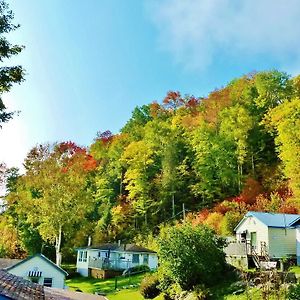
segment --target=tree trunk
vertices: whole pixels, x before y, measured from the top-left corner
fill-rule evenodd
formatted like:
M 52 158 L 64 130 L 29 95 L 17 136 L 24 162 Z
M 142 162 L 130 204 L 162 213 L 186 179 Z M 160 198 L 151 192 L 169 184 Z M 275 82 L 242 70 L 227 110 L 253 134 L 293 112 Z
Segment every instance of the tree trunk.
M 240 194 L 241 186 L 240 171 L 240 166 L 238 162 L 237 170 L 238 168 L 237 172 L 238 170 L 238 191 Z
M 175 196 L 173 191 L 172 198 L 172 218 L 176 217 L 175 216 Z
M 62 227 L 60 226 L 59 225 L 59 229 L 58 236 L 56 238 L 56 242 L 55 246 L 56 252 L 56 265 L 59 266 L 61 265 L 62 257 L 61 250 L 60 252 L 61 248 L 62 231 Z

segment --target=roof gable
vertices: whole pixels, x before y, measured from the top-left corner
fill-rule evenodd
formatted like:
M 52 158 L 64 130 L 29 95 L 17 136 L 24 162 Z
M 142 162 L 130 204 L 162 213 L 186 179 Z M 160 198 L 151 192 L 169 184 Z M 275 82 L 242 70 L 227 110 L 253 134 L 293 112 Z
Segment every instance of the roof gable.
M 68 273 L 60 267 L 53 263 L 52 261 L 42 254 L 36 254 L 34 255 L 29 257 L 17 263 L 12 266 L 6 268 L 4 269 L 8 271 L 18 266 L 28 261 L 29 261 L 35 257 L 39 257 L 40 258 L 49 264 L 60 272 L 64 274 L 66 277 L 68 274 Z
M 293 226 L 293 224 L 299 220 L 300 220 L 300 215 L 294 214 L 271 213 L 261 212 L 257 212 L 249 211 L 244 217 L 238 224 L 235 228 L 235 232 L 236 230 L 243 222 L 246 218 L 251 217 L 251 216 L 256 218 L 265 225 L 269 227 L 271 227 L 284 228 Z

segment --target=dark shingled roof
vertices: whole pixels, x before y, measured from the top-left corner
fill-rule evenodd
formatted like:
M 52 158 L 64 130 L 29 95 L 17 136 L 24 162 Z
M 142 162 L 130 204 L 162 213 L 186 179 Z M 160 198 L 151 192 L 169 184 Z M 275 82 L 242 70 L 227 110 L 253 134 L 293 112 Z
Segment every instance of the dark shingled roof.
M 5 271 L 0 270 L 0 295 L 6 296 L 10 299 L 25 300 L 40 300 L 45 299 L 44 291 L 43 286 L 24 279 L 20 277 L 11 274 Z
M 103 250 L 107 250 L 121 252 L 125 251 L 128 252 L 141 252 L 152 253 L 156 253 L 155 251 L 148 249 L 144 247 L 133 244 L 123 244 L 119 245 L 118 243 L 105 243 L 107 244 L 94 245 L 85 247 L 77 248 L 80 249 L 88 249 Z
M 0 270 L 0 299 L 26 300 L 70 300 L 74 299 L 79 300 L 105 300 L 106 298 L 104 297 L 90 294 L 75 292 L 67 290 L 54 288 L 48 288 L 17 276 L 11 274 L 3 270 Z
M 12 259 L 4 258 L 0 258 L 0 269 L 3 269 L 13 266 L 22 261 L 21 259 Z

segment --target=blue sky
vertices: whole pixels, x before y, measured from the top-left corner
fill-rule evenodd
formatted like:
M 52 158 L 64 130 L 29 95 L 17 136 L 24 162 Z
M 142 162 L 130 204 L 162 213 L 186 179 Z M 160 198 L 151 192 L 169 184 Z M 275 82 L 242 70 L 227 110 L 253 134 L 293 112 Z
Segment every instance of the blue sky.
M 169 90 L 176 90 L 197 96 L 205 96 L 209 91 L 225 85 L 232 79 L 254 70 L 277 69 L 293 74 L 299 74 L 300 58 L 298 51 L 300 42 L 300 3 L 296 0 L 283 1 L 259 0 L 185 0 L 88 0 L 84 1 L 74 0 L 10 0 L 10 6 L 15 14 L 15 20 L 22 25 L 10 38 L 13 42 L 24 44 L 26 48 L 21 55 L 7 63 L 18 63 L 23 65 L 27 72 L 26 81 L 5 96 L 7 106 L 21 111 L 20 115 L 4 126 L 0 133 L 0 159 L 11 165 L 20 166 L 28 150 L 38 143 L 72 140 L 82 145 L 89 145 L 98 131 L 110 130 L 116 133 L 125 124 L 135 106 L 146 104 L 155 100 L 160 101 Z

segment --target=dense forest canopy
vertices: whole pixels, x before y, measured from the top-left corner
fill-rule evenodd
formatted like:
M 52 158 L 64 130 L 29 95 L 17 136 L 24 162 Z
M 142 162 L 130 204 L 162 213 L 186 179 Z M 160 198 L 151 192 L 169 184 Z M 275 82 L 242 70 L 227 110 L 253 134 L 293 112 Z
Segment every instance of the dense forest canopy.
M 71 142 L 65 142 L 52 145 L 40 145 L 31 150 L 25 161 L 26 174 L 18 176 L 14 170 L 7 177 L 7 193 L 4 212 L 0 217 L 0 228 L 3 233 L 0 239 L 0 254 L 15 257 L 55 246 L 57 255 L 71 253 L 74 247 L 86 244 L 88 235 L 92 237 L 94 243 L 120 240 L 141 243 L 151 243 L 152 237 L 158 234 L 162 226 L 184 216 L 195 223 L 205 223 L 222 235 L 230 235 L 242 215 L 249 210 L 299 213 L 300 189 L 300 77 L 292 77 L 280 71 L 268 71 L 248 74 L 232 81 L 226 86 L 212 92 L 204 99 L 174 91 L 168 92 L 161 103 L 155 102 L 135 108 L 131 117 L 119 133 L 113 134 L 109 131 L 99 132 L 94 141 L 87 149 L 78 146 Z

